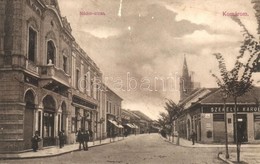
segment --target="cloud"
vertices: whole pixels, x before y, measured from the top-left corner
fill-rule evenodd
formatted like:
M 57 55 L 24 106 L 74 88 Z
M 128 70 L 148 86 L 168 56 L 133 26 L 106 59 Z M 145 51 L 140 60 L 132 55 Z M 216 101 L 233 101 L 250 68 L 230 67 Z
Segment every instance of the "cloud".
M 240 38 L 233 35 L 219 34 L 210 34 L 205 30 L 197 30 L 192 33 L 193 34 L 186 35 L 177 39 L 181 39 L 184 40 L 185 43 L 192 43 L 192 45 L 201 44 L 209 44 L 216 43 L 214 44 L 223 43 L 234 42 L 238 42 Z
M 84 31 L 89 33 L 94 36 L 100 38 L 108 38 L 108 37 L 120 35 L 120 31 L 119 30 L 115 28 L 105 27 L 96 27 L 98 28 L 89 29 L 85 28 L 87 29 L 84 29 Z
M 202 86 L 211 87 L 216 85 L 214 80 L 209 73 L 210 70 L 217 72 L 217 62 L 212 54 L 216 52 L 222 53 L 226 60 L 228 67 L 232 66 L 239 49 L 240 41 L 242 41 L 241 28 L 228 17 L 222 15 L 222 11 L 235 11 L 248 12 L 249 16 L 241 18 L 252 33 L 256 35 L 256 29 L 257 25 L 252 8 L 252 4 L 248 1 L 240 1 L 234 0 L 228 1 L 196 0 L 137 0 L 127 1 L 123 0 L 121 13 L 121 17 L 118 17 L 118 13 L 120 0 L 116 1 L 109 1 L 93 0 L 89 1 L 79 0 L 71 1 L 67 0 L 59 0 L 61 12 L 66 16 L 70 22 L 73 29 L 73 34 L 81 46 L 97 64 L 105 76 L 114 79 L 118 78 L 122 79 L 124 85 L 122 89 L 127 90 L 127 73 L 137 80 L 139 85 L 145 77 L 151 81 L 152 91 L 142 90 L 139 86 L 136 90 L 128 91 L 116 90 L 116 92 L 124 98 L 123 108 L 128 108 L 134 110 L 141 110 L 153 118 L 156 118 L 161 111 L 164 111 L 163 105 L 165 98 L 172 99 L 177 102 L 179 94 L 178 89 L 178 81 L 174 82 L 175 90 L 163 89 L 165 84 L 153 82 L 156 77 L 164 78 L 171 77 L 178 80 L 182 67 L 184 54 L 186 54 L 189 69 L 195 72 L 194 78 L 202 83 Z M 80 16 L 80 11 L 96 12 L 97 11 L 104 12 L 106 16 Z M 114 80 L 110 80 L 106 83 L 113 89 Z

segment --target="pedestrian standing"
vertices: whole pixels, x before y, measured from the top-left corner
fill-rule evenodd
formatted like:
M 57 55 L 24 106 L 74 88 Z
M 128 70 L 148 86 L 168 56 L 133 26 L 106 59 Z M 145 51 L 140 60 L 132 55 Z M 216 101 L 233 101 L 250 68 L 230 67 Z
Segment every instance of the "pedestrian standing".
M 88 130 L 87 129 L 84 133 L 84 144 L 85 148 L 84 146 L 84 151 L 88 151 L 88 144 L 90 137 Z
M 84 141 L 83 134 L 83 130 L 80 129 L 77 134 L 77 140 L 79 143 L 79 150 L 81 150 L 81 144 L 83 147 L 84 150 Z
M 35 135 L 33 136 L 31 140 L 32 144 L 32 148 L 35 153 L 38 149 L 38 142 L 42 141 L 41 140 L 41 137 L 40 139 L 38 131 L 35 131 Z
M 59 144 L 60 148 L 64 147 L 65 141 L 65 135 L 63 130 L 62 129 L 59 133 Z
M 192 129 L 191 137 L 192 141 L 192 145 L 196 144 L 195 143 L 196 134 Z

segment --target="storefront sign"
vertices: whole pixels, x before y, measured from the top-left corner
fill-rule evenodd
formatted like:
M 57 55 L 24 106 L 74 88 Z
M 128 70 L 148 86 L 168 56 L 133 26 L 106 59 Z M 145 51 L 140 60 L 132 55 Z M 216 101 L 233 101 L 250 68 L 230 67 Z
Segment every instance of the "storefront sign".
M 208 107 L 203 107 L 202 112 L 205 113 L 224 113 L 224 109 L 223 106 L 206 106 Z M 255 106 L 248 106 L 242 105 L 244 106 L 238 106 L 237 108 L 237 112 L 260 112 L 260 107 L 258 106 L 259 107 Z M 235 112 L 234 106 L 226 106 L 226 111 L 227 113 L 231 113 Z
M 87 101 L 76 96 L 73 96 L 72 99 L 73 103 L 74 103 L 87 107 L 92 109 L 96 109 L 97 107 L 97 106 Z

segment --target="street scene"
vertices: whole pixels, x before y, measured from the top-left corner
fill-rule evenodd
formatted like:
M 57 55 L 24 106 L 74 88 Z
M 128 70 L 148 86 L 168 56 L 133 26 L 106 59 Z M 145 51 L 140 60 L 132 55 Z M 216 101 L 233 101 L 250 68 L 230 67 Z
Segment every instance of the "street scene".
M 179 164 L 224 163 L 260 164 L 260 9 L 260 0 L 106 0 L 0 0 L 0 163 L 105 163 L 140 164 L 175 163 Z
M 195 163 L 193 164 L 210 163 L 218 164 L 225 163 L 218 159 L 216 152 L 222 150 L 222 148 L 197 148 L 177 146 L 164 141 L 158 134 L 141 134 L 143 135 L 130 136 L 121 141 L 106 145 L 90 148 L 89 152 L 81 151 L 77 151 L 67 154 L 55 157 L 40 159 L 32 159 L 12 160 L 2 161 L 2 163 L 56 163 L 59 161 L 63 161 L 60 163 L 102 163 L 106 164 L 117 163 L 128 164 L 132 163 L 141 164 L 174 163 Z

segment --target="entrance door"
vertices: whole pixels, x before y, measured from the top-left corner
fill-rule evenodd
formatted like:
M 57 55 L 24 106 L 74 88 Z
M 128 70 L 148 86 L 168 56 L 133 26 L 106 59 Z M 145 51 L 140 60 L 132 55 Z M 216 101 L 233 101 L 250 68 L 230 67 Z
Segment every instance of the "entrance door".
M 33 130 L 34 112 L 35 107 L 34 102 L 34 96 L 33 92 L 29 90 L 29 91 L 26 92 L 25 97 L 25 104 L 26 102 L 24 117 L 24 149 L 31 149 L 31 139 L 33 135 Z
M 237 126 L 238 134 L 238 138 L 242 138 L 241 139 L 242 142 L 246 142 L 248 141 L 247 128 L 247 115 L 245 114 L 238 114 L 237 117 Z M 235 124 L 233 124 L 234 126 L 233 125 L 234 129 L 234 141 L 236 142 Z M 232 117 L 235 118 L 235 115 Z
M 54 100 L 52 96 L 48 95 L 43 99 L 43 108 L 44 106 L 43 119 L 42 129 L 43 135 L 42 133 L 43 139 L 43 145 L 44 147 L 48 146 L 52 146 L 55 145 L 55 139 L 54 132 L 55 128 L 54 130 L 55 111 L 56 105 Z

